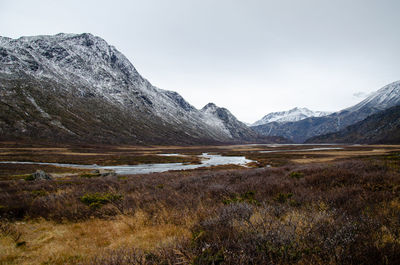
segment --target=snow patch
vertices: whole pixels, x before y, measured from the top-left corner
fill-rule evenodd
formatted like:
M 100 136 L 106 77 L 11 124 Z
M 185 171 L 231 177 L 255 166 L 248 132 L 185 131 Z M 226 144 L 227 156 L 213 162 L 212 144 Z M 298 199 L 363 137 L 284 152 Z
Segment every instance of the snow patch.
M 41 113 L 42 117 L 49 119 L 51 118 L 51 116 L 38 106 L 34 98 L 30 96 L 27 96 L 27 98 L 37 110 Z

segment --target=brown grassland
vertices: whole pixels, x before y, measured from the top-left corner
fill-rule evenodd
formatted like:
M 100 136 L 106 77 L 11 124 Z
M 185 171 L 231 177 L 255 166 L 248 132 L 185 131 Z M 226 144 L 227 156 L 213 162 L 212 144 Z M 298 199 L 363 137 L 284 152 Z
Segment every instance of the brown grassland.
M 273 147 L 260 145 L 179 147 L 175 146 L 138 147 L 134 146 L 51 146 L 5 142 L 0 144 L 0 161 L 31 161 L 111 165 L 126 164 L 182 162 L 187 163 L 200 163 L 196 155 L 205 152 L 227 155 L 243 155 L 254 161 L 249 168 L 231 165 L 185 171 L 121 176 L 85 177 L 89 171 L 41 165 L 0 164 L 0 264 L 266 264 L 400 264 L 400 146 L 336 146 L 344 149 L 300 151 L 325 146 L 281 146 Z M 53 175 L 53 180 L 30 180 L 25 177 L 40 168 Z M 188 156 L 157 156 L 161 153 L 180 153 Z M 280 150 L 280 152 L 260 153 L 260 151 Z

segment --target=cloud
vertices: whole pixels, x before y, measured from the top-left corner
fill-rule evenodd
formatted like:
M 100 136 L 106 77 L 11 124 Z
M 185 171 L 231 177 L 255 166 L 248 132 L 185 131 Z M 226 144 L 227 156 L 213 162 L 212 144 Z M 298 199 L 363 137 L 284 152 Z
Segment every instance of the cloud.
M 141 75 L 159 88 L 176 91 L 197 108 L 201 108 L 210 101 L 228 109 L 241 120 L 252 122 L 258 120 L 267 113 L 292 108 L 296 106 L 306 106 L 311 109 L 336 111 L 358 103 L 360 99 L 368 95 L 364 92 L 372 91 L 399 79 L 400 44 L 400 31 L 399 0 L 335 0 L 278 1 L 268 0 L 221 0 L 217 1 L 159 0 L 114 0 L 112 6 L 108 0 L 73 0 L 63 1 L 41 0 L 0 0 L 0 35 L 15 38 L 22 36 L 52 34 L 63 32 L 72 33 L 88 32 L 101 37 L 120 51 L 131 61 Z
M 370 93 L 365 92 L 359 91 L 361 92 L 357 92 L 352 95 L 354 98 L 360 99 L 364 99 L 368 97 L 368 96 L 372 94 Z

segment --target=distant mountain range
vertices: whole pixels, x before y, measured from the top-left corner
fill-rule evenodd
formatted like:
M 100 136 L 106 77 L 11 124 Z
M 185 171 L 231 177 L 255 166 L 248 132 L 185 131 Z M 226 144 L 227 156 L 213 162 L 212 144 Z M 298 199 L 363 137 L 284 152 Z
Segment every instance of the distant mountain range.
M 275 121 L 265 124 L 251 127 L 261 134 L 268 136 L 279 136 L 284 137 L 296 143 L 301 143 L 313 137 L 330 133 L 337 132 L 366 118 L 371 115 L 386 109 L 400 104 L 400 81 L 396 81 L 380 89 L 356 105 L 329 115 L 320 117 L 310 117 L 297 121 L 281 123 Z
M 72 141 L 94 143 L 164 144 L 201 144 L 251 142 L 260 141 L 267 142 L 271 139 L 282 139 L 278 137 L 258 137 L 258 134 L 236 119 L 228 110 L 219 108 L 212 104 L 207 105 L 203 110 L 198 110 L 182 98 L 178 93 L 157 88 L 139 74 L 129 60 L 114 47 L 101 38 L 86 34 L 59 34 L 52 36 L 38 36 L 15 39 L 0 37 L 0 139 L 19 139 L 59 141 Z
M 400 144 L 400 104 L 372 115 L 361 121 L 349 126 L 344 129 L 337 132 L 314 137 L 307 140 L 306 143 L 348 143 L 371 144 Z
M 267 124 L 273 122 L 282 123 L 299 121 L 310 117 L 320 117 L 325 116 L 330 114 L 332 112 L 318 111 L 313 111 L 306 108 L 300 108 L 296 107 L 292 109 L 287 111 L 275 112 L 270 113 L 266 115 L 261 119 L 252 124 L 251 126 L 255 126 Z

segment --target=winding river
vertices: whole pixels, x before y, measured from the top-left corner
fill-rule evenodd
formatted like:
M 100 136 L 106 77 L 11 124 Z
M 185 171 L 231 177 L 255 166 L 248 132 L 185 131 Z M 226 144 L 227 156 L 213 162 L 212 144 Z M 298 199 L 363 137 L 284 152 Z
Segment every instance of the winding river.
M 202 153 L 204 154 L 198 156 L 201 158 L 201 164 L 170 163 L 151 164 L 129 165 L 107 166 L 92 165 L 70 164 L 56 163 L 34 162 L 5 161 L 1 161 L 0 163 L 5 164 L 24 164 L 45 165 L 49 165 L 61 167 L 84 169 L 96 169 L 111 170 L 118 174 L 142 174 L 159 172 L 163 172 L 173 170 L 185 170 L 194 169 L 202 167 L 206 167 L 223 165 L 227 165 L 229 164 L 246 166 L 247 163 L 253 162 L 253 160 L 246 159 L 244 156 L 229 156 L 213 155 L 206 153 Z M 174 156 L 172 155 L 182 156 L 178 154 L 161 154 L 168 156 Z

